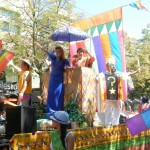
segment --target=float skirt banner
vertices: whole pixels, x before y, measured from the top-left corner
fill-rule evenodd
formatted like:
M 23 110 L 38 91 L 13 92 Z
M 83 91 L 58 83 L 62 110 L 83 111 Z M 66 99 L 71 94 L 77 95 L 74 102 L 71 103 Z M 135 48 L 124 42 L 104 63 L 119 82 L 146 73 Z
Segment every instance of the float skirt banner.
M 95 127 L 78 129 L 72 130 L 75 140 L 76 139 L 74 143 L 74 150 L 149 150 L 150 148 L 150 130 L 145 131 L 140 134 L 133 137 L 131 135 L 126 125 L 122 124 L 123 125 L 119 125 L 110 127 Z
M 51 141 L 50 132 L 42 131 L 41 132 L 37 132 L 37 133 L 33 135 L 32 133 L 28 133 L 16 134 L 11 138 L 9 146 L 9 149 L 16 150 L 50 150 L 50 143 Z
M 10 60 L 14 57 L 14 53 L 12 52 L 7 51 L 5 50 L 1 50 L 0 53 L 0 73 L 4 70 Z

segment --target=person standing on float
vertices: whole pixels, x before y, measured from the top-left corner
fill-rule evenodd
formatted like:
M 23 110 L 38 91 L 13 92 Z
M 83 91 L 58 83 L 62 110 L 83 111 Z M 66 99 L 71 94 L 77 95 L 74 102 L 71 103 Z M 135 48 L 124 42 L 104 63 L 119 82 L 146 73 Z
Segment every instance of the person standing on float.
M 42 46 L 36 42 L 35 43 L 36 47 L 43 51 L 45 55 L 46 54 L 51 61 L 51 69 L 49 85 L 48 93 L 47 106 L 46 111 L 47 109 L 48 116 L 50 116 L 52 115 L 57 111 L 63 110 L 64 98 L 64 72 L 67 67 L 69 67 L 69 60 L 64 58 L 66 57 L 65 56 L 64 51 L 62 47 L 58 46 L 55 49 L 55 53 L 46 50 L 42 48 Z
M 105 100 L 105 124 L 106 128 L 108 126 L 118 125 L 119 123 L 120 114 L 122 110 L 123 102 L 123 87 L 123 83 L 126 83 L 126 86 L 130 89 L 134 88 L 134 87 L 131 83 L 131 79 L 130 77 L 138 72 L 139 72 L 139 67 L 136 71 L 130 72 L 118 72 L 116 69 L 115 64 L 116 66 L 116 61 L 114 56 L 111 56 L 111 57 L 107 59 L 107 71 L 99 74 L 98 77 L 98 79 L 100 83 L 100 88 L 101 100 Z M 127 93 L 126 94 L 127 96 Z
M 19 74 L 18 87 L 19 97 L 18 95 L 18 100 L 17 104 L 20 106 L 27 106 L 25 107 L 31 106 L 32 102 L 32 70 L 31 63 L 26 59 L 20 59 L 19 62 L 20 63 L 20 67 L 19 67 L 15 65 L 14 64 L 12 60 L 11 60 L 8 65 L 9 65 L 14 68 L 17 73 Z

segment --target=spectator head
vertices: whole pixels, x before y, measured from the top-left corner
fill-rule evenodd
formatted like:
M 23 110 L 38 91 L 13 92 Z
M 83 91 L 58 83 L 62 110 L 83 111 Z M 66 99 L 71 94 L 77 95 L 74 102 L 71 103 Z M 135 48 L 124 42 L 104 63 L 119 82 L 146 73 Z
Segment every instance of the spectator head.
M 149 101 L 149 100 L 147 96 L 143 96 L 141 100 L 142 100 L 142 103 L 148 103 Z

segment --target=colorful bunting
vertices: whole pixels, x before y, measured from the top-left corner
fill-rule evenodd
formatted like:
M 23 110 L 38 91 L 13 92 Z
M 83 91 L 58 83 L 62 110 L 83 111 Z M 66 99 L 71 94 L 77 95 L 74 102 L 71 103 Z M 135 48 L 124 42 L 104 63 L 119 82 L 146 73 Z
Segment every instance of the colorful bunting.
M 126 120 L 126 124 L 129 129 L 130 132 L 132 136 L 136 135 L 142 132 L 143 131 L 144 131 L 150 128 L 150 109 L 149 109 L 145 111 L 144 111 L 141 113 L 133 117 Z
M 2 72 L 7 65 L 10 60 L 14 57 L 14 53 L 12 52 L 7 51 L 5 50 L 1 50 L 0 53 L 0 74 Z
M 149 10 L 144 6 L 143 5 L 141 2 L 141 1 L 137 1 L 128 5 L 139 10 Z

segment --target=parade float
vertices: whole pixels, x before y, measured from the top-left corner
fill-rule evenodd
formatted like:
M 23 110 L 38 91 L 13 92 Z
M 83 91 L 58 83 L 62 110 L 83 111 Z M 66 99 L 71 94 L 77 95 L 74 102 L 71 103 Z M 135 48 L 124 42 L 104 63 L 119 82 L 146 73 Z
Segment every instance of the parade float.
M 124 34 L 122 26 L 122 8 L 117 8 L 117 9 L 109 11 L 105 13 L 98 15 L 92 17 L 81 21 L 71 26 L 77 27 L 85 31 L 90 34 L 90 38 L 86 40 L 79 41 L 73 42 L 69 41 L 70 43 L 70 55 L 72 56 L 76 53 L 76 49 L 80 47 L 86 48 L 90 53 L 94 55 L 95 61 L 93 64 L 93 68 L 88 68 L 84 67 L 72 69 L 65 72 L 65 78 L 64 82 L 65 88 L 65 99 L 64 106 L 66 106 L 66 111 L 68 106 L 72 101 L 79 106 L 76 108 L 79 109 L 81 114 L 86 118 L 84 120 L 82 117 L 82 123 L 86 120 L 86 126 L 76 126 L 75 129 L 67 129 L 72 132 L 74 136 L 74 149 L 84 150 L 97 150 L 95 149 L 116 150 L 150 149 L 150 130 L 146 130 L 138 134 L 133 136 L 126 125 L 127 124 L 121 124 L 109 127 L 105 127 L 104 123 L 105 111 L 105 101 L 101 100 L 107 100 L 107 90 L 101 91 L 100 90 L 103 85 L 97 77 L 101 73 L 105 72 L 107 70 L 106 66 L 107 58 L 113 55 L 117 58 L 116 69 L 121 72 L 126 72 L 125 52 L 124 43 Z M 61 141 L 57 131 L 53 129 L 48 127 L 48 122 L 45 118 L 36 124 L 35 113 L 31 112 L 34 118 L 29 121 L 29 117 L 28 110 L 23 110 L 19 107 L 15 105 L 12 98 L 6 98 L 1 101 L 4 105 L 10 103 L 12 108 L 16 107 L 17 113 L 22 114 L 23 111 L 27 111 L 26 119 L 19 119 L 19 129 L 13 128 L 17 125 L 11 119 L 15 118 L 17 114 L 9 115 L 13 113 L 7 113 L 8 117 L 6 118 L 7 123 L 6 128 L 6 132 L 3 130 L 0 137 L 4 139 L 1 142 L 1 147 L 5 146 L 12 150 L 30 149 L 35 150 L 49 150 L 51 141 L 53 143 L 55 150 L 59 150 L 63 149 Z M 125 101 L 127 98 L 127 83 L 122 80 L 119 91 L 121 99 Z M 2 85 L 1 87 L 1 91 L 6 91 Z M 0 124 L 4 124 L 6 123 L 3 119 Z M 72 122 L 78 119 L 72 117 Z M 3 80 L 1 84 L 6 85 Z M 12 91 L 16 91 L 16 88 L 13 88 Z M 112 85 L 115 85 L 111 79 Z M 11 88 L 7 90 L 11 91 Z M 7 119 L 12 118 L 8 121 Z M 25 130 L 28 128 L 30 130 Z M 94 116 L 98 115 L 98 117 Z

